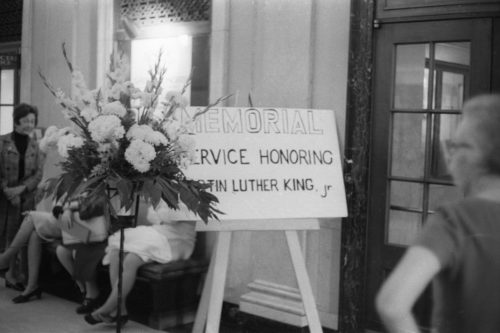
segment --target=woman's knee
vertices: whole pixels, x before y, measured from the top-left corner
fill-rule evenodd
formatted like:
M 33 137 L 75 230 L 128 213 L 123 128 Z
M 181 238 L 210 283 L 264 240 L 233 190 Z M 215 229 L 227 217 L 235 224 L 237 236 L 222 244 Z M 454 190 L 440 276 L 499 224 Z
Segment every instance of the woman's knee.
M 72 256 L 71 251 L 67 248 L 60 244 L 56 246 L 56 254 L 58 258 L 71 258 Z
M 111 249 L 109 253 L 108 252 L 109 261 L 112 262 L 118 262 L 119 256 L 119 250 L 117 249 Z
M 127 253 L 124 257 L 123 261 L 123 265 L 124 271 L 130 272 L 137 271 L 137 269 L 145 263 L 140 256 L 137 255 L 133 253 Z

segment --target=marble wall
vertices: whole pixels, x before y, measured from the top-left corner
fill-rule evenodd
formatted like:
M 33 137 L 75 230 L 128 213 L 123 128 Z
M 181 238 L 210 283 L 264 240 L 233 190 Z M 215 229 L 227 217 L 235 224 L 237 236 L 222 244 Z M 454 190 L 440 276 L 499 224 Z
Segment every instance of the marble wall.
M 345 129 L 345 120 L 350 3 L 342 0 L 299 1 L 279 0 L 234 1 L 213 1 L 212 29 L 211 80 L 211 97 L 233 92 L 237 96 L 233 106 L 249 106 L 248 99 L 249 94 L 254 106 L 261 107 L 270 106 L 333 109 L 337 118 L 339 138 L 342 146 Z M 237 304 L 242 294 L 247 292 L 249 283 L 256 280 L 263 280 L 285 286 L 297 287 L 283 232 L 237 232 L 233 238 L 225 296 L 225 300 Z M 338 311 L 340 244 L 340 221 L 333 219 L 324 221 L 324 230 L 303 232 L 301 236 L 302 247 L 323 326 L 336 328 Z

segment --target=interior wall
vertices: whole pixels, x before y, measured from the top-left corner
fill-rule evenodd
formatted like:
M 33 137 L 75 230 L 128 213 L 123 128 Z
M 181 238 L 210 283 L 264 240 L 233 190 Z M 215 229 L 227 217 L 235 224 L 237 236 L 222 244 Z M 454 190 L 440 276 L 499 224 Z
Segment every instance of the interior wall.
M 231 93 L 236 95 L 229 106 L 249 106 L 249 94 L 255 107 L 287 107 L 329 109 L 334 110 L 337 120 L 339 139 L 342 152 L 345 122 L 350 2 L 342 0 L 296 1 L 285 0 L 231 1 L 213 1 L 212 30 L 212 44 L 219 47 L 212 50 L 211 81 L 211 101 L 217 96 Z M 235 232 L 233 238 L 225 296 L 226 301 L 238 304 L 242 294 L 248 292 L 247 284 L 257 279 L 297 287 L 283 232 Z M 340 245 L 340 223 L 337 219 L 325 220 L 326 228 L 320 231 L 308 231 L 301 235 L 302 244 L 319 311 L 325 314 L 322 318 L 322 325 L 338 312 Z
M 342 151 L 345 123 L 350 2 L 343 0 L 259 0 L 253 1 L 213 0 L 210 78 L 210 99 L 234 92 L 235 97 L 229 106 L 247 106 L 250 94 L 255 107 L 267 106 L 333 109 L 337 119 L 338 133 Z M 99 79 L 96 64 L 102 63 L 95 45 L 102 38 L 97 31 L 98 3 L 103 0 L 48 0 L 44 1 L 24 0 L 27 10 L 24 14 L 22 55 L 23 59 L 23 74 L 22 93 L 26 100 L 38 106 L 40 111 L 40 126 L 56 125 L 61 127 L 69 123 L 61 117 L 60 109 L 38 76 L 38 68 L 57 86 L 69 93 L 70 76 L 61 53 L 61 43 L 66 42 L 72 61 L 80 67 L 92 88 Z M 240 232 L 234 234 L 224 300 L 237 304 L 241 295 L 247 292 L 247 284 L 258 278 L 285 285 L 296 286 L 295 280 L 283 232 Z M 324 314 L 322 324 L 338 313 L 340 246 L 340 222 L 337 218 L 323 221 L 326 227 L 320 231 L 310 231 L 301 233 L 301 240 L 319 311 Z M 45 177 L 53 175 L 58 172 L 53 164 L 47 163 Z M 113 0 L 104 0 L 112 5 Z
M 63 56 L 62 45 L 64 44 L 70 61 L 74 66 L 81 70 L 90 89 L 96 87 L 97 80 L 105 73 L 98 72 L 97 64 L 105 62 L 100 60 L 102 56 L 106 59 L 109 55 L 103 55 L 98 49 L 110 50 L 112 46 L 112 26 L 104 30 L 99 22 L 103 15 L 97 15 L 107 7 L 111 8 L 109 12 L 112 16 L 113 0 L 48 0 L 44 1 L 24 0 L 23 7 L 23 26 L 21 52 L 21 100 L 31 103 L 37 106 L 39 110 L 39 126 L 46 127 L 53 125 L 60 127 L 68 126 L 71 122 L 62 116 L 61 107 L 56 104 L 54 97 L 44 85 L 39 72 L 45 76 L 55 88 L 60 88 L 66 95 L 71 96 L 71 74 Z M 50 152 L 44 170 L 44 178 L 49 178 L 58 174 L 59 170 L 56 165 L 59 160 L 56 152 Z M 41 209 L 47 208 L 46 203 L 42 203 Z M 109 43 L 108 47 L 102 46 Z

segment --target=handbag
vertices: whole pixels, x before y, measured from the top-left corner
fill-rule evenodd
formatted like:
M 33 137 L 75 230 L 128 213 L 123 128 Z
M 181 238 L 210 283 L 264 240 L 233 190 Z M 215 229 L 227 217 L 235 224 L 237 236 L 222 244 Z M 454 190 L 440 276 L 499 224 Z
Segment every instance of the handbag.
M 62 233 L 62 240 L 65 245 L 81 243 L 88 244 L 86 243 L 101 242 L 107 239 L 108 235 L 108 222 L 104 215 L 95 216 L 86 220 L 81 220 L 79 212 L 75 211 L 72 215 L 72 224 L 68 225 L 65 223 L 59 223 Z

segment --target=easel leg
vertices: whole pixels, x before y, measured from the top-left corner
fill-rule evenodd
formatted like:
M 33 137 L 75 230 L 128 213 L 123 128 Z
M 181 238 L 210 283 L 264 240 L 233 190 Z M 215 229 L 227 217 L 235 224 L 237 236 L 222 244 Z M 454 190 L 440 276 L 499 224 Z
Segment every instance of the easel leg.
M 323 333 L 313 294 L 306 268 L 304 259 L 301 250 L 298 236 L 296 230 L 286 230 L 285 232 L 290 253 L 297 280 L 309 326 L 310 332 L 315 333 Z
M 199 304 L 196 315 L 195 321 L 193 326 L 192 333 L 202 333 L 205 327 L 206 322 L 207 318 L 208 306 L 210 298 L 211 289 L 210 288 L 212 284 L 214 267 L 215 259 L 217 250 L 216 246 L 211 256 L 209 267 L 203 287 L 201 298 Z
M 218 233 L 217 244 L 211 260 L 206 282 L 205 283 L 195 323 L 193 329 L 193 333 L 197 333 L 202 332 L 206 319 L 206 324 L 205 333 L 218 333 L 219 331 L 221 313 L 228 262 L 230 244 L 231 240 L 231 231 L 223 231 Z
M 206 329 L 205 333 L 218 333 L 219 329 L 225 283 L 227 271 L 229 253 L 232 231 L 223 231 L 219 233 L 219 237 L 217 245 L 217 249 L 214 268 L 214 277 L 211 282 L 211 299 L 209 305 Z

